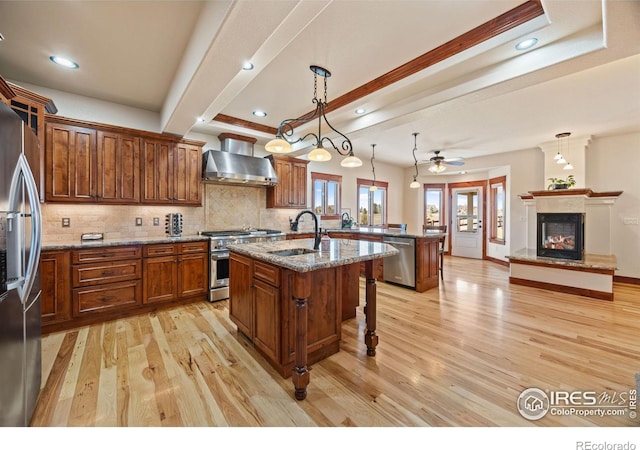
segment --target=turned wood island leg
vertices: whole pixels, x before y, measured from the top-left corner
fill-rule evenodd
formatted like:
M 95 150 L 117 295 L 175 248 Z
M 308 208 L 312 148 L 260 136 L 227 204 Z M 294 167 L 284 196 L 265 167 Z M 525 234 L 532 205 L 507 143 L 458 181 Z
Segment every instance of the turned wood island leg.
M 295 390 L 294 395 L 297 400 L 305 400 L 307 393 L 307 389 L 310 379 L 309 370 L 307 366 L 307 318 L 308 312 L 307 303 L 311 293 L 311 277 L 310 272 L 297 272 L 294 278 L 293 289 L 293 300 L 295 303 L 295 364 L 293 371 L 292 379 Z
M 380 261 L 379 259 L 374 259 L 365 261 L 366 295 L 366 302 L 364 310 L 365 311 L 366 321 L 365 343 L 367 346 L 367 356 L 375 356 L 376 352 L 376 347 L 378 343 L 378 337 L 376 334 L 376 298 L 377 294 L 376 287 L 376 273 L 377 273 Z

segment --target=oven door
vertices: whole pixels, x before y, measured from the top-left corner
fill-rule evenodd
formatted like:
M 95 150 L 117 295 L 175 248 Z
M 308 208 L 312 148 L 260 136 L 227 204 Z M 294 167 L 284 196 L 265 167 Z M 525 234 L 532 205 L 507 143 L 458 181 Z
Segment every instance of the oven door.
M 214 289 L 229 286 L 229 252 L 225 250 L 223 251 L 215 251 L 210 253 L 210 289 Z

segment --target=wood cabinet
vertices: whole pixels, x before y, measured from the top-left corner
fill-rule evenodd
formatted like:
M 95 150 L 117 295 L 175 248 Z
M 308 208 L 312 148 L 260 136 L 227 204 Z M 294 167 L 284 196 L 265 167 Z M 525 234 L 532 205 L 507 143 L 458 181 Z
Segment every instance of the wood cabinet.
M 161 140 L 145 139 L 143 143 L 142 170 L 142 203 L 169 204 L 177 203 L 198 206 L 202 204 L 202 150 L 200 146 L 184 143 L 178 144 Z
M 140 138 L 120 133 L 105 131 L 97 131 L 96 163 L 96 185 L 94 197 L 102 202 L 111 203 L 138 203 L 140 198 Z
M 143 303 L 145 304 L 168 301 L 206 294 L 208 290 L 208 242 L 194 242 L 192 243 L 177 243 L 145 245 L 143 249 L 144 284 Z
M 60 251 L 42 251 L 40 259 L 40 270 L 42 291 L 41 294 L 41 315 L 43 324 L 52 324 L 65 321 L 71 319 L 70 280 L 71 263 L 70 260 L 70 252 L 62 250 Z
M 142 245 L 104 246 L 78 249 L 56 250 L 44 250 L 41 255 L 40 270 L 42 281 L 42 326 L 45 333 L 67 329 L 150 311 L 178 304 L 206 300 L 208 294 L 209 240 L 187 242 L 172 242 Z
M 279 180 L 279 185 L 267 187 L 267 208 L 284 208 L 303 209 L 307 207 L 307 169 L 308 161 L 281 155 L 269 155 L 268 157 L 272 163 Z
M 44 171 L 45 139 L 45 112 L 56 114 L 57 110 L 52 100 L 14 84 L 0 79 L 0 85 L 5 88 L 0 93 L 0 100 L 13 109 L 34 133 L 38 140 L 38 147 L 36 151 L 25 155 L 28 161 L 36 183 L 41 201 L 45 201 L 44 185 L 45 175 Z
M 142 271 L 140 246 L 122 246 L 120 247 L 96 248 L 75 250 L 71 251 L 72 267 L 72 314 L 74 318 L 103 314 L 108 311 L 130 309 L 142 303 Z
M 174 204 L 202 206 L 202 150 L 203 142 L 180 139 L 159 134 L 47 115 L 45 130 L 45 199 L 50 202 L 136 204 Z
M 95 130 L 89 128 L 65 124 L 47 123 L 45 128 L 46 132 L 45 175 L 45 200 L 53 202 L 95 202 L 96 141 L 97 137 Z
M 293 299 L 293 288 L 294 272 L 286 269 L 242 256 L 232 252 L 230 256 L 230 318 L 237 326 L 239 331 L 249 338 L 258 352 L 284 377 L 289 377 L 295 362 L 295 303 Z M 311 281 L 314 288 L 308 303 L 309 325 L 307 335 L 307 345 L 310 364 L 318 361 L 338 351 L 341 334 L 343 281 L 348 278 L 344 275 L 350 266 L 340 266 L 311 272 Z

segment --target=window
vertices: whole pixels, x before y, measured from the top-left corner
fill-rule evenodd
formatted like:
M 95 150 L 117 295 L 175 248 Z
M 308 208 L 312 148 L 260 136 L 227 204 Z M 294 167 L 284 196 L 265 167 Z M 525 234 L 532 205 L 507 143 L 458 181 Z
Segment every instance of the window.
M 313 189 L 312 192 L 312 204 L 313 212 L 318 215 L 321 219 L 340 219 L 341 203 L 341 186 L 342 176 L 326 174 L 312 172 L 311 175 Z
M 456 202 L 457 208 L 456 215 L 457 231 L 461 233 L 475 233 L 478 229 L 478 190 L 469 190 L 471 191 L 457 192 L 456 195 Z
M 506 176 L 494 178 L 489 180 L 490 194 L 490 219 L 491 223 L 490 242 L 505 245 L 506 227 L 505 213 L 506 211 Z
M 357 178 L 358 190 L 358 220 L 359 224 L 367 226 L 381 226 L 387 224 L 387 194 L 388 182 L 375 181 Z M 376 190 L 371 190 L 373 186 Z
M 445 184 L 424 184 L 424 225 L 441 226 L 447 224 L 446 221 L 444 206 L 444 192 Z

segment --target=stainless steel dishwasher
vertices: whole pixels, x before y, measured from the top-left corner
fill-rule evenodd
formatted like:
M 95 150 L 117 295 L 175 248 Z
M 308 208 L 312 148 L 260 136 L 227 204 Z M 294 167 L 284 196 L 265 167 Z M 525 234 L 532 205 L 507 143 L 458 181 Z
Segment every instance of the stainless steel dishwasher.
M 415 288 L 415 238 L 391 236 L 383 236 L 383 242 L 391 245 L 399 250 L 399 254 L 394 256 L 385 257 L 383 265 L 383 276 L 384 280 L 397 284 L 413 288 Z

